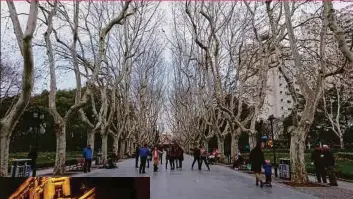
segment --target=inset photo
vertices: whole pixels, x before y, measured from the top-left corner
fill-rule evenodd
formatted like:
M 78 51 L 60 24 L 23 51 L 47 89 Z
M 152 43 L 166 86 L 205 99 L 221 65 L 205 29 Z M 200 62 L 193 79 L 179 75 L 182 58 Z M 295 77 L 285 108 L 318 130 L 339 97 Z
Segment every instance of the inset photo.
M 107 177 L 93 177 L 91 178 L 83 177 L 31 177 L 29 178 L 0 178 L 0 184 L 2 188 L 0 192 L 0 198 L 9 199 L 150 199 L 150 178 L 129 178 Z

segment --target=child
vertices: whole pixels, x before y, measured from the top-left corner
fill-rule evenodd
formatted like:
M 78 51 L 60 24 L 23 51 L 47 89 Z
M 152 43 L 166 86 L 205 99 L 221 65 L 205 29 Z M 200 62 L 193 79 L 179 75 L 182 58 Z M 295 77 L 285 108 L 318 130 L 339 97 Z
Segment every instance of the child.
M 266 180 L 265 184 L 270 187 L 272 187 L 271 183 L 272 179 L 272 166 L 270 162 L 270 160 L 265 160 L 265 163 L 263 167 L 264 167 L 265 172 Z

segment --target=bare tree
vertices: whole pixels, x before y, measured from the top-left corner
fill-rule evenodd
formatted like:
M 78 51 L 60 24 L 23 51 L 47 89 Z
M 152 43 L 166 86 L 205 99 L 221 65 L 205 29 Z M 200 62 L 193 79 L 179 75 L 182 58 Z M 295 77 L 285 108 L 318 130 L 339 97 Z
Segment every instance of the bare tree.
M 13 25 L 14 32 L 16 36 L 17 42 L 21 52 L 23 59 L 23 65 L 22 82 L 21 93 L 15 105 L 11 109 L 0 121 L 0 176 L 7 176 L 8 168 L 9 148 L 10 138 L 11 134 L 14 129 L 16 124 L 29 102 L 31 93 L 33 89 L 34 67 L 32 47 L 32 41 L 33 35 L 37 25 L 38 5 L 39 5 L 38 1 L 31 1 L 31 4 L 25 32 L 23 33 L 18 17 L 14 2 L 10 1 L 6 1 L 9 9 L 10 15 Z

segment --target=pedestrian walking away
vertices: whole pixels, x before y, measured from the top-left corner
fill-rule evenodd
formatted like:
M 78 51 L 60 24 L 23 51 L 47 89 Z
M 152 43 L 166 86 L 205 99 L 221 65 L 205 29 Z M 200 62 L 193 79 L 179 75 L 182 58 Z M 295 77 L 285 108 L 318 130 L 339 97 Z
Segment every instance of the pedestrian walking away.
M 320 148 L 320 144 L 319 146 L 318 144 L 312 153 L 311 156 L 312 164 L 314 165 L 316 177 L 318 182 L 319 183 L 324 182 L 322 183 L 327 183 L 326 178 L 327 173 L 326 172 L 324 161 L 324 156 L 322 148 Z
M 163 161 L 163 149 L 160 145 L 159 149 L 158 154 L 159 152 L 159 159 L 161 163 L 160 162 L 161 166 L 163 163 L 162 159 Z
M 157 172 L 158 171 L 159 157 L 159 151 L 157 147 L 155 147 L 152 154 L 153 160 L 153 165 L 154 169 L 153 167 L 154 172 Z
M 135 150 L 135 168 L 138 168 L 139 154 L 140 147 L 138 144 Z
M 83 151 L 84 163 L 84 173 L 87 173 L 87 171 L 90 172 L 91 165 L 92 159 L 92 150 L 91 145 L 87 145 L 86 149 L 85 147 Z
M 272 187 L 271 183 L 272 181 L 272 166 L 270 162 L 270 160 L 265 160 L 265 164 L 263 166 L 265 172 L 266 182 L 265 181 L 266 186 Z
M 172 145 L 170 150 L 169 159 L 171 170 L 174 170 L 175 168 L 175 160 L 174 162 L 176 154 L 176 150 L 174 145 Z
M 170 149 L 169 147 L 166 151 L 166 160 L 165 167 L 167 171 L 168 164 L 170 157 Z
M 326 168 L 330 183 L 328 184 L 331 186 L 338 186 L 336 176 L 334 170 L 335 163 L 335 159 L 333 154 L 332 152 L 327 145 L 323 145 L 323 150 L 324 160 L 325 168 Z
M 191 168 L 192 171 L 193 169 L 194 165 L 197 161 L 198 169 L 201 170 L 200 166 L 201 156 L 200 150 L 201 146 L 199 147 L 195 147 L 193 150 L 193 154 L 194 158 Z
M 183 153 L 184 155 L 184 151 L 179 145 L 178 147 L 178 161 L 179 163 L 178 168 L 181 169 L 182 169 L 182 163 L 184 159 Z
M 255 175 L 256 179 L 256 186 L 258 186 L 260 181 L 260 187 L 263 187 L 263 181 L 261 177 L 261 171 L 262 165 L 266 164 L 265 163 L 264 152 L 263 154 L 262 147 L 263 143 L 260 141 L 258 141 L 256 146 L 255 148 L 251 150 L 249 157 L 249 162 L 251 165 L 251 171 L 253 171 Z
M 200 149 L 201 157 L 201 158 L 199 170 L 203 169 L 202 168 L 202 162 L 203 164 L 203 161 L 210 172 L 210 169 L 207 159 L 208 154 L 206 150 L 202 145 Z
M 147 149 L 147 144 L 144 144 L 144 146 L 140 148 L 139 152 L 140 160 L 140 164 L 139 171 L 140 175 L 142 173 L 146 173 L 145 171 L 147 158 L 150 154 L 150 152 L 148 148 Z

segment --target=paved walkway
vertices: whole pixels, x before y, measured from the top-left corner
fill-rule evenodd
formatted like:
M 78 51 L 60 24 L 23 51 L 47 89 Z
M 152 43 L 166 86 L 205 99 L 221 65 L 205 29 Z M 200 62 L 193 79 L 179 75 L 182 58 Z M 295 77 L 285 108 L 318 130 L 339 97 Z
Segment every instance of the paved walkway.
M 129 159 L 118 164 L 120 168 L 114 169 L 99 169 L 87 174 L 82 173 L 74 176 L 75 177 L 150 177 L 151 195 L 151 199 L 181 199 L 179 198 L 188 199 L 216 199 L 214 198 L 231 199 L 237 198 L 246 199 L 258 198 L 265 199 L 269 198 L 278 199 L 295 199 L 299 198 L 304 199 L 311 199 L 318 198 L 295 190 L 279 184 L 273 184 L 272 188 L 265 187 L 261 189 L 261 188 L 255 186 L 254 177 L 247 174 L 238 172 L 222 166 L 212 165 L 211 167 L 211 171 L 204 170 L 198 171 L 195 164 L 194 170 L 191 170 L 192 157 L 185 154 L 185 159 L 183 163 L 183 170 L 176 170 L 172 171 L 165 169 L 165 165 L 159 167 L 159 171 L 155 173 L 151 167 L 147 169 L 146 174 L 139 174 L 137 169 L 134 168 L 134 159 Z

